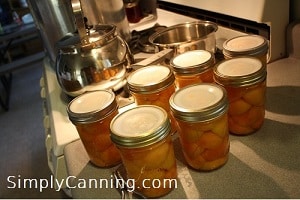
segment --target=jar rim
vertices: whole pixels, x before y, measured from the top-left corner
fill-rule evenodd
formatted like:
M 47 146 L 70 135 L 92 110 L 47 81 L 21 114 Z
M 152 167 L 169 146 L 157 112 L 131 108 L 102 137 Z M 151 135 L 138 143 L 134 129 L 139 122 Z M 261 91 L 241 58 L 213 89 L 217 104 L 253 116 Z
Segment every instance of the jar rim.
M 162 140 L 168 136 L 171 129 L 170 121 L 168 117 L 167 112 L 159 106 L 149 105 L 140 105 L 123 112 L 119 114 L 113 118 L 110 124 L 111 139 L 116 145 L 128 148 L 138 148 L 148 146 Z M 121 124 L 126 122 L 127 130 L 122 129 L 123 133 L 120 133 L 122 128 L 118 127 L 123 125 Z M 151 119 L 154 119 L 157 113 L 162 118 L 159 120 L 155 119 L 151 124 Z M 148 119 L 146 123 L 154 126 L 150 126 L 143 127 L 143 123 L 140 123 L 145 120 Z
M 247 55 L 251 56 L 255 56 L 265 54 L 268 52 L 269 47 L 268 40 L 263 37 L 263 36 L 251 34 L 246 34 L 248 35 L 244 35 L 231 38 L 227 40 L 223 43 L 223 52 L 224 56 L 230 57 Z
M 191 122 L 206 121 L 211 120 L 218 117 L 227 112 L 228 108 L 228 103 L 227 94 L 224 88 L 216 84 L 212 83 L 198 83 L 200 84 L 195 84 L 184 87 L 178 90 L 171 96 L 169 101 L 170 103 L 170 109 L 174 116 L 176 118 L 180 120 Z M 199 102 L 201 97 L 208 98 L 204 100 L 203 105 L 198 107 L 190 107 L 185 105 L 192 105 L 194 102 L 200 105 Z M 180 99 L 176 100 L 176 99 L 180 93 L 183 93 L 182 96 L 185 96 L 185 100 L 189 99 L 189 100 L 193 102 L 184 102 L 182 103 Z M 189 94 L 190 98 L 186 98 Z
M 73 99 L 68 105 L 67 107 L 67 111 L 70 121 L 74 123 L 79 124 L 89 123 L 101 120 L 107 117 L 109 114 L 118 109 L 118 105 L 116 100 L 115 95 L 112 91 L 108 90 L 97 90 L 93 91 L 90 91 L 82 94 Z M 100 103 L 95 107 L 91 107 L 86 110 L 86 112 L 84 112 L 81 104 L 85 104 L 91 103 L 92 100 L 95 104 L 96 99 Z M 78 111 L 75 111 L 73 105 L 78 104 Z M 91 96 L 95 97 L 96 94 L 99 97 L 92 99 L 88 99 L 89 97 L 87 96 Z M 101 97 L 106 98 L 101 100 Z
M 174 73 L 178 74 L 187 75 L 194 74 L 198 74 L 204 72 L 213 67 L 215 60 L 214 54 L 211 53 L 211 52 L 204 50 L 194 50 L 190 51 L 184 52 L 183 53 L 176 56 L 172 58 L 170 62 L 171 66 L 173 69 Z M 176 59 L 178 59 L 183 56 L 185 56 L 192 53 L 193 54 L 198 54 L 203 53 L 209 55 L 209 58 L 207 59 L 202 62 L 196 64 L 192 64 L 188 66 L 180 66 L 176 63 Z
M 173 73 L 171 69 L 169 67 L 161 65 L 151 65 L 135 70 L 127 77 L 127 83 L 130 91 L 132 92 L 146 94 L 150 94 L 156 92 L 162 91 L 163 90 L 174 83 L 175 78 Z M 143 83 L 139 81 L 134 81 L 132 80 L 136 75 L 137 77 L 139 73 L 145 76 L 141 77 L 149 79 L 147 80 Z M 151 76 L 151 70 L 156 70 L 157 67 L 157 71 L 160 73 L 160 77 L 158 78 L 153 76 L 153 72 Z M 165 74 L 162 74 L 162 70 L 160 69 L 164 69 L 167 70 Z
M 214 74 L 213 79 L 214 77 L 214 81 L 220 85 L 227 86 L 239 87 L 252 85 L 261 82 L 266 79 L 266 77 L 267 73 L 266 68 L 261 61 L 257 58 L 249 56 L 240 56 L 228 59 L 227 59 L 220 62 L 216 65 L 215 66 L 213 70 Z M 225 74 L 223 69 L 223 71 L 218 68 L 222 67 L 226 69 L 226 68 L 233 71 L 238 71 L 239 69 L 242 71 L 248 69 L 245 67 L 249 67 L 249 73 L 246 73 L 239 75 L 238 74 L 234 75 L 229 73 Z

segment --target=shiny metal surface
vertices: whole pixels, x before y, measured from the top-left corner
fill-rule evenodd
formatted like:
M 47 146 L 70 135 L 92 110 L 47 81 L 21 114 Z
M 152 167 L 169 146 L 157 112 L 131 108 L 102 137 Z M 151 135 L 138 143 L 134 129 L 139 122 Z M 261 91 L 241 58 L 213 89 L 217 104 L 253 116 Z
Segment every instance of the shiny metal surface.
M 87 91 L 113 89 L 117 85 L 122 83 L 125 78 L 126 73 L 126 69 L 133 61 L 131 54 L 126 41 L 116 34 L 116 26 L 111 24 L 94 25 L 91 29 L 87 29 L 85 25 L 82 9 L 80 0 L 72 0 L 72 9 L 75 17 L 78 33 L 70 33 L 60 40 L 57 44 L 59 51 L 56 61 L 56 73 L 59 84 L 64 92 L 70 96 L 77 96 Z
M 70 34 L 59 41 L 64 45 L 60 47 L 60 52 L 57 58 L 56 65 L 56 73 L 60 86 L 65 93 L 71 96 L 77 96 L 87 91 L 92 91 L 102 89 L 111 89 L 124 80 L 126 73 L 126 69 L 132 61 L 128 55 L 130 53 L 125 41 L 118 36 L 114 37 L 102 46 L 83 50 L 81 45 L 79 36 L 75 34 Z
M 174 50 L 174 55 L 179 54 L 191 50 L 195 50 L 200 49 L 209 51 L 214 53 L 216 50 L 216 44 L 215 33 L 219 27 L 215 23 L 206 21 L 195 21 L 193 22 L 189 22 L 175 25 L 155 33 L 149 37 L 149 41 L 158 48 L 159 52 L 161 50 L 170 48 Z
M 128 41 L 131 39 L 131 36 L 129 24 L 125 11 L 123 0 L 80 0 L 83 13 L 83 15 L 87 20 L 86 24 L 87 23 L 88 25 L 109 24 L 114 24 L 117 28 L 118 33 L 120 34 L 122 38 Z
M 40 32 L 43 42 L 45 48 L 52 62 L 55 63 L 56 57 L 58 51 L 55 46 L 56 42 L 62 38 L 66 34 L 75 31 L 75 27 L 73 14 L 71 6 L 71 2 L 68 0 L 28 0 L 27 2 L 34 19 L 36 25 Z

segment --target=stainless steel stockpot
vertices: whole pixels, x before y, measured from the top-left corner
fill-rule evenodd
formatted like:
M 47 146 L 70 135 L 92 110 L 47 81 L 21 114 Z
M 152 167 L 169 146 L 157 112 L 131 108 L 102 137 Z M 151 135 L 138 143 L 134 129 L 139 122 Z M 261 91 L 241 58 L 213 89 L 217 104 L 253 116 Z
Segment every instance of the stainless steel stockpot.
M 217 24 L 209 21 L 194 21 L 192 22 L 188 22 L 171 26 L 167 28 L 157 32 L 153 34 L 149 37 L 149 42 L 154 45 L 157 49 L 158 52 L 164 49 L 174 49 L 174 55 L 182 53 L 191 50 L 206 50 L 215 53 L 216 49 L 216 42 L 215 33 L 218 28 Z

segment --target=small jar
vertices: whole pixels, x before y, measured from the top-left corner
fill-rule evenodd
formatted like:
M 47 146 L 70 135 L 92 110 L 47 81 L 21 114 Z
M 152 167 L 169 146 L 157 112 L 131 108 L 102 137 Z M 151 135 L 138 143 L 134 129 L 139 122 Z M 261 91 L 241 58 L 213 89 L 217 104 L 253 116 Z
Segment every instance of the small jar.
M 128 179 L 134 180 L 135 189 L 148 198 L 160 197 L 170 192 L 176 186 L 177 171 L 176 162 L 170 131 L 170 123 L 166 111 L 158 106 L 144 105 L 130 109 L 119 114 L 112 120 L 110 128 L 111 130 L 111 139 L 116 144 L 120 151 L 123 163 L 126 170 Z
M 135 99 L 136 105 L 154 105 L 159 106 L 166 110 L 168 114 L 170 111 L 169 99 L 175 91 L 174 75 L 172 71 L 169 67 L 160 65 L 152 65 L 145 67 L 141 68 L 133 72 L 129 75 L 127 79 L 128 85 L 130 92 Z M 169 118 L 171 119 L 172 129 L 172 133 L 176 132 L 176 125 L 172 116 L 169 113 Z
M 173 58 L 172 58 L 170 63 L 173 69 L 173 71 L 175 75 L 175 83 L 177 87 L 177 88 L 181 88 L 185 86 L 198 83 L 207 82 L 212 83 L 213 81 L 213 68 L 215 61 L 214 53 L 213 55 L 211 52 L 204 50 L 191 50 L 193 51 L 188 51 L 178 55 Z
M 269 47 L 268 42 L 264 37 L 257 35 L 243 35 L 226 40 L 223 45 L 223 52 L 225 59 L 227 59 L 239 56 L 252 56 L 257 58 L 260 59 L 264 66 L 266 67 L 269 59 L 268 56 Z
M 127 17 L 128 21 L 131 23 L 138 23 L 143 17 L 141 9 L 139 5 L 139 1 L 141 0 L 123 0 Z
M 180 141 L 185 159 L 192 168 L 202 171 L 208 171 L 216 169 L 224 165 L 228 161 L 229 145 L 230 147 L 229 141 L 228 120 L 227 116 L 228 102 L 225 89 L 213 83 L 199 83 L 201 84 L 190 85 L 178 90 L 170 99 L 171 110 L 178 123 L 178 129 Z
M 253 133 L 259 129 L 260 129 L 264 121 L 265 111 L 266 76 L 266 71 L 262 63 L 259 59 L 252 57 L 238 57 L 226 60 L 225 60 L 217 64 L 214 69 L 214 78 L 216 83 L 223 86 L 226 90 L 228 94 L 229 104 L 229 130 L 232 134 L 243 135 L 247 135 Z
M 95 165 L 99 167 L 110 167 L 119 164 L 121 161 L 120 155 L 117 149 L 110 139 L 110 123 L 113 118 L 118 114 L 118 106 L 115 97 L 114 93 L 110 91 L 101 90 L 97 91 L 89 92 L 80 95 L 74 99 L 68 104 L 67 111 L 70 121 L 75 125 L 84 146 L 89 156 L 91 162 Z

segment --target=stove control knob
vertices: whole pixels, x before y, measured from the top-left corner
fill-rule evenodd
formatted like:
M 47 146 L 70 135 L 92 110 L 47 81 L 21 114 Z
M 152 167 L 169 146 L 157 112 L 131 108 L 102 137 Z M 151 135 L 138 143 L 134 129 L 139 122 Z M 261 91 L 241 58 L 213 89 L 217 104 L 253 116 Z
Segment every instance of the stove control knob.
M 39 81 L 40 87 L 44 87 L 45 85 L 45 80 L 43 76 L 40 78 L 40 83 Z
M 45 129 L 49 129 L 50 127 L 50 120 L 48 115 L 45 115 L 43 120 L 43 124 Z
M 42 87 L 40 93 L 41 98 L 45 99 L 46 97 L 46 92 L 44 87 Z

